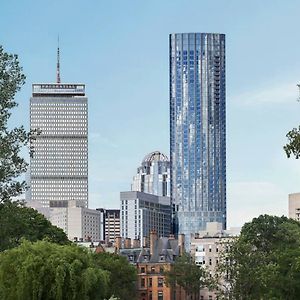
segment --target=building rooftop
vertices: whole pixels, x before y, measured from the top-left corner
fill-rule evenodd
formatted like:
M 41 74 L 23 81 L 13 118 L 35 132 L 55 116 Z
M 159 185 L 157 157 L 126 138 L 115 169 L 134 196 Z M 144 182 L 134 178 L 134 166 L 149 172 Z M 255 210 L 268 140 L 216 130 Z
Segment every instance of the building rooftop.
M 145 156 L 142 162 L 143 163 L 147 162 L 162 161 L 169 161 L 169 159 L 166 155 L 159 151 L 155 151 L 153 152 L 152 152 Z
M 41 83 L 37 84 L 33 84 L 32 87 L 32 92 L 33 96 L 41 96 L 59 95 L 80 96 L 84 96 L 85 94 L 85 85 L 80 83 Z
M 151 244 L 150 247 L 134 248 L 124 248 L 119 250 L 120 255 L 127 257 L 128 261 L 133 264 L 140 263 L 173 263 L 177 256 L 181 255 L 180 249 L 180 245 L 177 239 L 165 237 L 161 237 L 153 241 L 154 243 L 152 248 L 154 253 L 151 253 Z

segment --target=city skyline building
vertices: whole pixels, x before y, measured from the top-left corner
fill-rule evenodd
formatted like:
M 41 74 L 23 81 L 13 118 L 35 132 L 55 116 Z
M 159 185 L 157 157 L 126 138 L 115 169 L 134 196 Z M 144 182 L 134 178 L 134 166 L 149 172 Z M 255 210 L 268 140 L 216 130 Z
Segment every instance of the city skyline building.
M 39 213 L 43 214 L 51 223 L 53 225 L 63 229 L 63 230 L 71 241 L 87 241 L 91 240 L 100 242 L 102 234 L 101 229 L 101 212 L 97 210 L 84 207 L 79 204 L 81 203 L 74 200 L 65 200 L 63 201 L 50 201 L 50 206 L 46 207 L 40 202 L 36 201 L 26 202 L 26 206 L 36 209 Z
M 293 193 L 288 195 L 288 217 L 298 221 L 300 221 L 300 193 Z
M 169 35 L 170 57 L 170 147 L 171 173 L 171 195 L 176 214 L 176 231 L 186 235 L 186 247 L 189 248 L 190 234 L 204 230 L 207 222 L 220 222 L 225 230 L 226 226 L 226 148 L 225 73 L 225 35 L 214 33 L 178 33 Z
M 137 169 L 137 174 L 133 178 L 133 182 L 131 186 L 131 191 L 138 191 L 159 196 L 166 196 L 170 197 L 170 163 L 169 159 L 166 155 L 159 151 L 155 151 L 146 155 L 142 161 L 141 165 Z
M 49 216 L 48 218 L 53 225 L 62 228 L 68 237 L 72 241 L 101 241 L 100 234 L 101 236 L 100 227 L 100 217 L 101 213 L 94 209 L 90 209 L 85 207 L 81 207 L 77 205 L 76 201 L 70 200 L 72 201 L 67 201 L 67 207 L 51 207 L 45 209 L 49 209 Z
M 100 229 L 100 238 L 102 241 L 114 243 L 117 237 L 119 237 L 121 233 L 120 232 L 120 209 L 113 209 L 97 208 L 96 210 L 100 212 L 101 216 Z
M 218 264 L 220 259 L 223 259 L 222 255 L 226 249 L 240 234 L 241 228 L 239 227 L 230 228 L 229 230 L 224 230 L 222 224 L 217 222 L 207 222 L 205 230 L 201 231 L 192 235 L 191 240 L 191 246 L 190 253 L 193 258 L 196 265 L 203 268 L 207 271 L 210 276 L 215 276 Z M 200 299 L 208 299 L 214 300 L 218 299 L 218 291 L 205 287 L 200 289 Z
M 136 191 L 120 192 L 121 228 L 121 235 L 123 238 L 138 239 L 141 246 L 144 237 L 149 237 L 151 230 L 156 230 L 159 237 L 168 237 L 171 232 L 171 219 L 172 213 L 170 197 L 166 197 L 154 195 Z
M 30 99 L 30 130 L 40 130 L 40 134 L 35 139 L 31 141 L 31 145 L 34 149 L 33 157 L 30 158 L 30 191 L 27 195 L 26 201 L 30 204 L 36 206 L 34 202 L 39 202 L 42 207 L 59 206 L 68 206 L 63 202 L 74 200 L 82 207 L 88 207 L 88 99 L 85 94 L 85 85 L 80 83 L 61 83 L 60 76 L 59 49 L 58 47 L 57 74 L 57 83 L 41 83 L 32 85 L 32 96 Z

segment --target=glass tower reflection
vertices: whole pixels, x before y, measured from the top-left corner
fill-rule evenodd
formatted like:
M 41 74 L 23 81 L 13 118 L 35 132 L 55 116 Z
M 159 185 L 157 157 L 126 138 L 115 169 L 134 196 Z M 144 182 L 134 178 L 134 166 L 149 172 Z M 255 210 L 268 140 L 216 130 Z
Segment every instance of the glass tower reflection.
M 177 225 L 177 232 L 186 234 L 187 248 L 191 232 L 195 233 L 200 230 L 204 230 L 207 222 L 217 221 L 222 223 L 226 229 L 226 136 L 225 87 L 225 35 L 212 33 L 181 33 L 170 35 L 170 147 L 171 169 L 171 195 L 176 213 Z

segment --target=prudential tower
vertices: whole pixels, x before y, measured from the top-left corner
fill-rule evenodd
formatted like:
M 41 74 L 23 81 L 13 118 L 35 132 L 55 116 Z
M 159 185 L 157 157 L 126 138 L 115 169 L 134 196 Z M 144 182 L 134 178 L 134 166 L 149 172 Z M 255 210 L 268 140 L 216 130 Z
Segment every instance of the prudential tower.
M 171 169 L 171 195 L 176 212 L 178 233 L 185 233 L 187 242 L 185 246 L 189 247 L 190 234 L 204 230 L 207 222 L 217 221 L 222 223 L 226 229 L 226 120 L 225 71 L 225 35 L 213 33 L 181 33 L 170 35 L 170 147 Z

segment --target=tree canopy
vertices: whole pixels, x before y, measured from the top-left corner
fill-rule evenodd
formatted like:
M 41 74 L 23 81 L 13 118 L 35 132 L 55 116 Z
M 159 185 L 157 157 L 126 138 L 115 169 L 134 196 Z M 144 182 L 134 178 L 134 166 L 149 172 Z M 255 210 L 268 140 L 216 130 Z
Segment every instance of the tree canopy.
M 44 216 L 33 209 L 28 207 L 25 207 L 23 203 L 16 201 L 13 202 L 9 201 L 5 201 L 0 204 L 0 251 L 1 251 L 15 247 L 20 244 L 22 239 L 25 239 L 31 241 L 35 241 L 45 239 L 51 242 L 62 244 L 66 244 L 70 243 L 66 235 L 63 230 L 51 224 Z
M 266 215 L 262 215 L 243 226 L 240 237 L 228 244 L 227 251 L 222 253 L 217 273 L 220 289 L 221 299 L 255 300 L 259 299 L 263 300 L 278 299 L 286 300 L 297 299 L 300 292 L 300 223 L 294 220 L 283 217 L 279 217 Z
M 135 268 L 128 263 L 126 259 L 113 254 L 103 253 L 96 254 L 85 248 L 74 244 L 68 245 L 60 245 L 44 241 L 40 241 L 33 243 L 27 241 L 23 241 L 20 246 L 0 253 L 0 299 L 13 300 L 89 300 L 118 299 L 135 299 L 135 294 L 134 283 L 136 279 Z
M 286 136 L 288 139 L 288 143 L 283 147 L 285 152 L 286 152 L 287 157 L 290 158 L 291 155 L 294 155 L 296 159 L 299 159 L 300 155 L 300 125 L 299 128 L 293 128 L 292 130 L 288 132 Z
M 174 263 L 169 271 L 165 271 L 166 280 L 166 284 L 173 287 L 177 285 L 181 286 L 185 291 L 189 295 L 195 296 L 199 295 L 200 289 L 207 286 L 207 273 L 205 269 L 201 267 L 199 267 L 194 263 L 193 258 L 189 255 L 185 253 L 181 256 L 177 257 Z
M 109 283 L 109 292 L 116 297 L 121 300 L 125 300 L 130 299 L 134 300 L 136 295 L 136 288 L 135 284 L 136 280 L 136 268 L 132 265 L 130 265 L 125 257 L 116 254 L 104 253 L 98 253 L 100 254 L 95 254 L 94 259 L 96 265 L 102 269 L 109 272 L 110 285 Z
M 11 109 L 17 106 L 17 104 L 14 99 L 15 96 L 25 81 L 25 76 L 19 63 L 17 55 L 9 54 L 5 52 L 2 46 L 0 46 L 0 146 L 0 202 L 7 200 L 24 192 L 27 183 L 24 181 L 19 182 L 18 177 L 27 170 L 28 163 L 20 156 L 20 151 L 22 147 L 28 144 L 31 138 L 34 138 L 35 134 L 32 132 L 26 132 L 23 126 L 11 129 L 9 128 L 8 123 L 9 118 L 11 115 Z M 31 148 L 30 153 L 32 153 Z
M 107 271 L 97 267 L 93 262 L 92 254 L 82 247 L 71 245 L 62 246 L 44 241 L 40 241 L 33 244 L 25 240 L 20 246 L 0 253 L 0 299 L 13 300 L 25 300 L 29 299 L 34 300 L 73 300 L 104 299 L 108 291 L 109 275 Z

